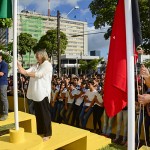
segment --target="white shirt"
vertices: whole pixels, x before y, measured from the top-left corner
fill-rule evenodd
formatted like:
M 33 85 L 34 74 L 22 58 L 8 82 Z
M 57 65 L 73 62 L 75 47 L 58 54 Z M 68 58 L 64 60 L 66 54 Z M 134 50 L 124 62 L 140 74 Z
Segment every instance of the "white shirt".
M 64 93 L 66 97 L 66 95 L 67 89 L 65 87 L 61 93 L 60 92 L 59 95 L 60 97 L 62 92 L 63 95 Z M 64 100 L 61 98 L 57 100 L 62 101 Z M 59 89 L 59 91 L 60 91 L 60 90 Z
M 87 97 L 88 95 L 88 99 L 90 102 L 89 102 L 85 102 L 84 105 L 86 106 L 90 106 L 90 103 L 91 101 L 92 103 L 92 101 L 94 98 L 97 92 L 97 90 L 91 91 L 88 89 L 85 94 Z
M 68 92 L 67 90 L 66 97 L 68 97 L 68 99 L 67 103 L 72 104 L 74 102 L 74 98 L 70 98 L 69 90 Z M 71 92 L 72 96 L 76 95 L 77 93 L 77 89 L 73 89 Z
M 85 97 L 79 97 L 78 99 L 77 97 L 75 104 L 78 106 L 80 106 L 83 101 L 83 98 Z M 82 92 L 80 90 L 77 90 L 77 95 L 78 95 Z
M 27 94 L 27 98 L 32 100 L 35 101 L 41 101 L 46 97 L 50 98 L 49 99 L 49 103 L 50 101 L 51 86 L 52 72 L 52 66 L 50 62 L 46 60 L 47 61 L 45 61 L 40 65 L 37 64 L 33 66 L 27 70 L 25 71 L 30 72 L 35 72 L 35 77 L 30 77 L 29 85 L 28 87 Z
M 97 99 L 99 103 L 103 103 L 103 100 L 101 95 L 99 95 L 101 94 L 97 92 L 96 95 Z M 97 103 L 94 103 L 94 105 L 96 105 L 101 106 Z

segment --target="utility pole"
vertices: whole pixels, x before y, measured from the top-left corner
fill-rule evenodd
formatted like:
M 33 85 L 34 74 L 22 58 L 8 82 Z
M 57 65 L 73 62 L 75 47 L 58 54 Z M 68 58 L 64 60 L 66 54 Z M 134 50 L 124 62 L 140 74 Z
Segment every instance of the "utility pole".
M 58 9 L 57 14 L 57 47 L 58 61 L 58 68 L 57 73 L 58 71 L 58 77 L 62 76 L 61 75 L 61 57 L 60 44 L 60 13 Z

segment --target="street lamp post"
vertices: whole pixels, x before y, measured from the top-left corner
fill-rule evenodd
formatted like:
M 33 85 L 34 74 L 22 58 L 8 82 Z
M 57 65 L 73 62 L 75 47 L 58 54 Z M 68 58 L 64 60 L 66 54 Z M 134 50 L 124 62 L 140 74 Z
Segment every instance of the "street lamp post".
M 79 9 L 79 6 L 77 6 L 73 7 L 67 14 L 66 17 L 75 9 Z
M 58 58 L 58 69 L 57 67 L 58 77 L 62 76 L 61 75 L 61 56 L 60 43 L 60 13 L 58 9 L 57 14 L 57 50 L 58 56 L 57 54 Z M 79 6 L 75 6 L 74 8 L 70 10 L 68 14 L 65 16 L 67 16 L 75 9 L 79 9 Z

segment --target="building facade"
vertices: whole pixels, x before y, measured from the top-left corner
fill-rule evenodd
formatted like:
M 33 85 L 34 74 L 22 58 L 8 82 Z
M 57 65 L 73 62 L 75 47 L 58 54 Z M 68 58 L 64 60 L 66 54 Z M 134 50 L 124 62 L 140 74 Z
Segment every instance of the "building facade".
M 90 51 L 90 56 L 99 56 L 100 58 L 101 54 L 101 51 L 99 50 L 94 50 Z
M 88 60 L 99 58 L 100 57 L 92 57 L 88 56 L 88 35 L 83 33 L 87 32 L 87 22 L 84 22 L 75 20 L 71 20 L 66 18 L 60 17 L 60 31 L 61 31 L 66 34 L 68 40 L 68 44 L 64 54 L 61 57 L 61 62 L 62 72 L 65 73 L 68 71 L 68 73 L 77 73 L 77 70 L 79 66 L 78 61 L 79 63 L 79 59 L 85 59 L 84 56 Z M 36 12 L 32 12 L 25 10 L 24 10 L 19 14 L 18 15 L 18 35 L 21 33 L 27 33 L 32 35 L 32 37 L 37 39 L 38 41 L 41 37 L 41 36 L 45 35 L 47 31 L 53 29 L 57 29 L 57 17 L 55 16 L 44 16 Z M 27 67 L 34 62 L 35 62 L 34 55 L 33 53 L 29 54 L 26 54 L 26 56 L 24 56 L 23 61 L 24 67 Z M 8 29 L 8 42 L 12 42 L 13 36 L 13 28 L 9 28 L 11 29 Z M 54 59 L 53 61 L 55 65 L 57 63 Z M 6 40 L 5 36 L 1 39 Z
M 87 22 L 78 21 L 74 20 L 66 19 L 68 18 L 62 18 L 61 16 L 60 21 L 60 31 L 61 31 L 66 34 L 68 40 L 68 44 L 66 50 L 65 49 L 65 54 L 70 55 L 80 55 L 81 53 L 84 55 L 88 55 L 88 39 L 87 35 L 84 35 L 85 31 L 87 31 Z M 35 12 L 32 12 L 24 10 L 19 14 L 18 15 L 18 35 L 21 33 L 28 33 L 32 35 L 32 37 L 37 39 L 38 40 L 49 30 L 53 29 L 57 29 L 57 17 L 55 16 L 44 16 Z M 9 32 L 13 32 L 12 27 L 11 29 L 10 27 Z M 8 39 L 12 39 L 14 35 L 10 35 L 11 37 Z

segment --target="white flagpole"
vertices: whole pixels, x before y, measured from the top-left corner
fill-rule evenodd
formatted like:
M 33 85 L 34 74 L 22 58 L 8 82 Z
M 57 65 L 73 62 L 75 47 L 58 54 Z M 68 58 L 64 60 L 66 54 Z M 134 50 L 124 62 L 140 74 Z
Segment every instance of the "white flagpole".
M 14 111 L 15 125 L 15 129 L 18 130 L 19 130 L 19 126 L 18 115 L 18 91 L 17 76 L 17 0 L 14 0 L 13 3 L 13 80 L 14 96 Z
M 130 150 L 134 150 L 135 148 L 135 92 L 134 75 L 134 53 L 133 38 L 133 34 L 132 17 L 132 7 L 131 0 L 124 0 L 125 6 L 125 14 L 126 34 L 126 38 L 127 56 L 127 74 L 128 96 L 128 149 Z

